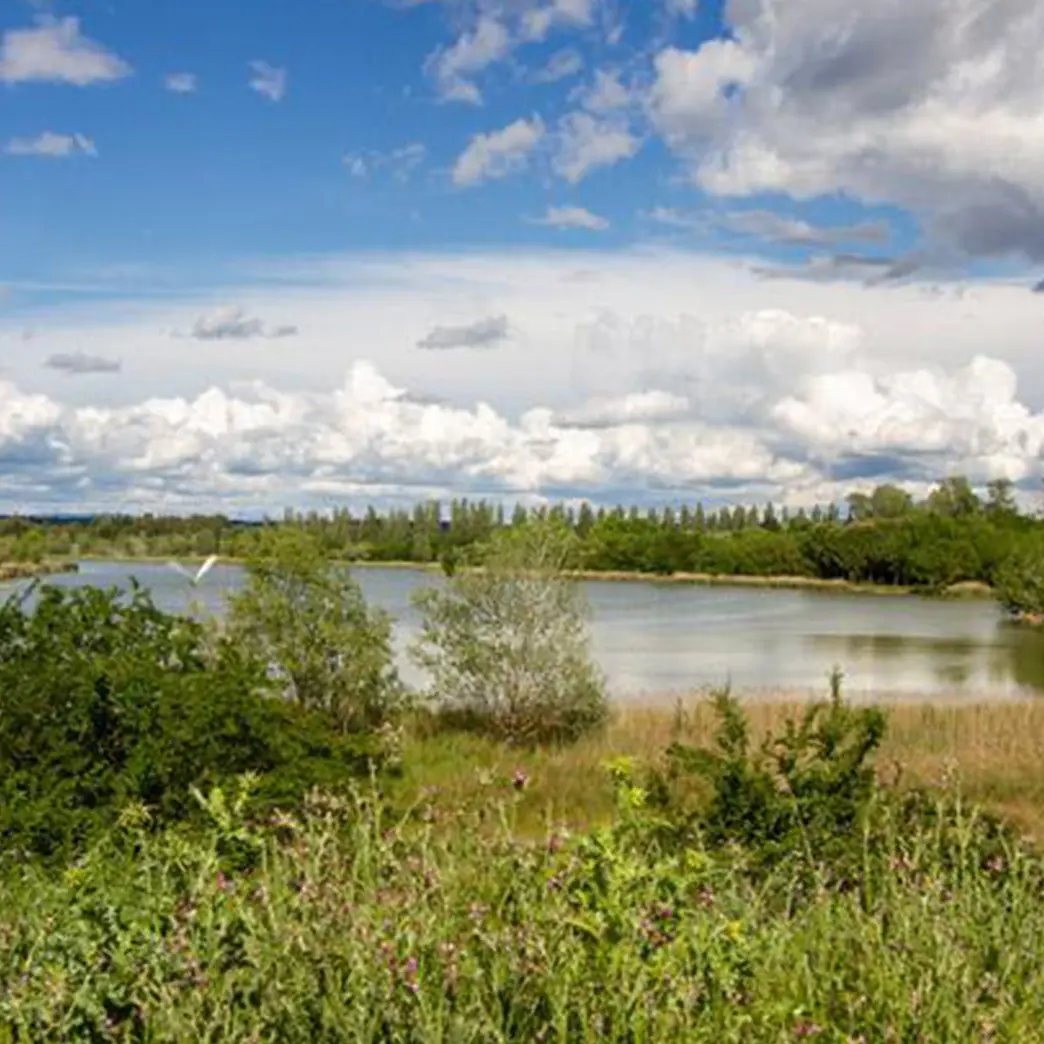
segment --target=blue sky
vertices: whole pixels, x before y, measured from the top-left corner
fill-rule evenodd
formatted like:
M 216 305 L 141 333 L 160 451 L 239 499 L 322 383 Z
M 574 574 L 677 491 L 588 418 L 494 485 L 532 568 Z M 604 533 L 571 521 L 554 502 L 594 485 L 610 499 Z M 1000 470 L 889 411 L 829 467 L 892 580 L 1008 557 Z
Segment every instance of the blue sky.
M 51 19 L 78 18 L 80 34 L 129 66 L 126 76 L 76 89 L 65 83 L 31 81 L 6 85 L 2 130 L 6 139 L 31 139 L 46 129 L 89 137 L 99 154 L 69 162 L 7 161 L 0 165 L 0 193 L 27 205 L 7 209 L 1 261 L 9 277 L 32 277 L 67 268 L 136 263 L 192 264 L 228 258 L 366 249 L 591 242 L 590 232 L 546 228 L 529 222 L 551 206 L 583 206 L 611 222 L 599 240 L 607 247 L 668 232 L 646 216 L 659 207 L 712 212 L 722 206 L 683 179 L 677 160 L 660 140 L 645 139 L 630 160 L 595 170 L 573 186 L 535 160 L 525 173 L 464 190 L 452 183 L 451 169 L 471 137 L 538 115 L 548 126 L 578 107 L 575 99 L 596 69 L 613 69 L 637 81 L 648 75 L 644 56 L 669 42 L 691 48 L 725 32 L 719 3 L 704 3 L 694 18 L 672 17 L 660 4 L 608 6 L 586 25 L 567 24 L 548 30 L 545 39 L 519 42 L 508 57 L 476 74 L 482 104 L 443 101 L 429 63 L 466 23 L 451 4 L 386 4 L 373 0 L 319 0 L 295 7 L 282 0 L 225 0 L 218 6 L 198 0 L 166 5 L 114 0 L 109 4 L 62 2 L 41 16 L 39 4 L 7 4 L 1 29 L 18 31 Z M 803 202 L 754 197 L 735 206 L 772 209 L 817 223 L 849 224 L 867 218 L 867 208 L 831 195 Z M 386 165 L 366 177 L 352 177 L 345 156 L 384 156 L 420 144 L 426 153 L 407 181 L 399 181 Z M 274 102 L 249 88 L 250 63 L 261 60 L 286 73 L 286 94 Z M 583 66 L 555 83 L 533 83 L 562 54 Z M 195 91 L 179 94 L 164 88 L 165 77 L 179 72 L 195 77 Z M 708 230 L 688 238 L 728 245 L 736 237 Z M 910 244 L 911 223 L 897 220 L 898 245 Z M 779 257 L 802 254 L 770 243 L 761 248 Z M 606 41 L 607 25 L 623 33 L 616 45 Z
M 361 500 L 480 488 L 504 495 L 663 498 L 731 494 L 807 502 L 888 474 L 915 487 L 949 469 L 1036 484 L 1044 435 L 1044 389 L 1037 369 L 1044 295 L 1029 293 L 1044 268 L 1044 79 L 1035 56 L 1044 44 L 1044 14 L 1034 0 L 888 0 L 865 10 L 842 0 L 483 0 L 182 0 L 178 3 L 9 0 L 0 11 L 0 292 L 0 504 L 97 504 L 132 493 L 154 508 L 213 502 L 251 510 L 319 496 Z M 257 397 L 288 396 L 283 412 L 264 413 Z

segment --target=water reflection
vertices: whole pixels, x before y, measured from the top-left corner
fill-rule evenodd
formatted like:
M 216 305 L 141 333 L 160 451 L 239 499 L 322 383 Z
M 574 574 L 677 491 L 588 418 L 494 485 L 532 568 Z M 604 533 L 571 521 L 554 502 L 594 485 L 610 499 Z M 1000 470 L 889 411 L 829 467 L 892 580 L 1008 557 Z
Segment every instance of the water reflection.
M 659 696 L 729 683 L 737 690 L 768 694 L 826 692 L 826 677 L 835 665 L 844 670 L 846 692 L 855 698 L 949 697 L 968 698 L 1006 698 L 1044 691 L 1044 635 L 1006 623 L 993 603 L 974 601 L 934 601 L 912 598 L 866 598 L 810 591 L 711 588 L 683 585 L 594 582 L 584 584 L 592 609 L 593 650 L 616 697 Z M 126 588 L 132 575 L 151 591 L 158 606 L 168 611 L 221 615 L 227 595 L 242 584 L 242 570 L 228 566 L 216 567 L 201 586 L 194 588 L 163 564 L 148 563 L 84 562 L 81 572 L 48 580 L 61 586 L 93 584 Z M 409 684 L 422 684 L 423 678 L 406 657 L 406 648 L 420 625 L 410 597 L 419 586 L 442 582 L 435 574 L 412 571 L 360 569 L 355 572 L 368 599 L 395 617 L 395 643 L 401 670 Z M 0 593 L 13 590 L 18 585 L 0 585 Z

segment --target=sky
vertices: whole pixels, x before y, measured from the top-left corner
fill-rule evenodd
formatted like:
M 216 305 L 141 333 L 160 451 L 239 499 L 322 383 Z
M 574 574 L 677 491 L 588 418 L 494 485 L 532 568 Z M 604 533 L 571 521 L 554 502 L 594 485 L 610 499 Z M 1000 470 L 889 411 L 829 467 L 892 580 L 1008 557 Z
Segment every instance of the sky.
M 651 504 L 766 502 L 808 507 L 890 480 L 919 495 L 947 473 L 1014 480 L 1027 503 L 1040 499 L 1044 412 L 1044 10 L 1037 0 L 570 0 L 33 0 L 0 1 L 0 511 L 223 511 L 237 516 L 463 496 L 535 503 L 556 500 Z

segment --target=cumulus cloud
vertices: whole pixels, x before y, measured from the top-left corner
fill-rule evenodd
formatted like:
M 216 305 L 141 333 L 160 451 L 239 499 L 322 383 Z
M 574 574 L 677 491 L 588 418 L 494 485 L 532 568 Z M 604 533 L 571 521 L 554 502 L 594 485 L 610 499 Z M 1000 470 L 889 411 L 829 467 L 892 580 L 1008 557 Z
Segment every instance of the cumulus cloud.
M 463 21 L 465 28 L 451 45 L 436 50 L 426 59 L 425 70 L 432 77 L 441 100 L 477 105 L 483 103 L 482 91 L 475 81 L 488 68 L 506 59 L 520 46 L 545 40 L 553 30 L 560 28 L 582 28 L 591 24 L 601 0 L 446 0 L 458 22 Z M 541 74 L 537 74 L 537 82 L 551 82 L 576 73 L 582 65 L 582 58 L 574 51 L 565 51 L 553 57 Z
M 660 390 L 630 393 L 616 398 L 596 398 L 575 409 L 559 412 L 555 417 L 556 424 L 565 427 L 594 428 L 609 428 L 623 425 L 656 423 L 680 418 L 690 410 L 689 398 Z
M 274 339 L 297 336 L 298 328 L 293 325 L 268 326 L 260 318 L 247 315 L 241 307 L 233 306 L 224 306 L 197 318 L 185 336 L 202 341 L 225 340 L 245 340 L 253 338 L 265 338 Z
M 695 180 L 713 194 L 738 196 L 780 191 L 800 199 L 843 191 L 865 202 L 889 202 L 913 209 L 937 236 L 976 256 L 1021 254 L 1037 260 L 1044 258 L 1044 139 L 1039 101 L 1044 91 L 1044 67 L 1036 58 L 1044 48 L 1044 8 L 1034 0 L 1004 0 L 984 6 L 976 0 L 893 0 L 855 8 L 844 0 L 812 0 L 798 4 L 777 0 L 753 0 L 728 6 L 732 39 L 707 42 L 694 52 L 668 48 L 659 54 L 649 104 L 653 120 L 671 147 L 691 162 Z
M 72 17 L 57 19 L 45 16 L 38 19 L 34 27 L 8 30 L 0 40 L 0 83 L 50 82 L 84 86 L 121 80 L 133 71 L 127 62 L 107 50 L 100 44 L 82 34 L 79 19 Z
M 562 118 L 557 128 L 555 145 L 556 149 L 552 162 L 553 169 L 562 178 L 572 184 L 576 184 L 597 168 L 612 166 L 635 155 L 640 147 L 640 140 L 632 134 L 625 121 L 616 118 L 600 119 L 586 112 L 573 112 Z
M 286 70 L 273 66 L 264 60 L 254 60 L 249 63 L 251 74 L 249 81 L 250 88 L 273 102 L 280 102 L 286 94 L 288 77 Z
M 498 179 L 523 170 L 528 163 L 530 154 L 539 145 L 545 134 L 544 123 L 537 115 L 528 120 L 520 119 L 498 131 L 475 134 L 457 160 L 452 173 L 452 181 L 459 186 L 471 186 L 487 180 Z
M 604 231 L 610 227 L 609 221 L 603 217 L 581 207 L 557 207 L 549 206 L 542 218 L 536 219 L 535 223 L 551 227 L 581 229 L 592 231 Z
M 631 92 L 621 81 L 619 72 L 615 70 L 599 69 L 595 73 L 592 83 L 579 90 L 575 95 L 585 109 L 596 114 L 603 114 L 619 110 L 629 105 L 632 99 Z
M 799 504 L 838 497 L 864 481 L 931 481 L 949 472 L 967 472 L 979 482 L 1005 473 L 1031 490 L 1040 474 L 1044 376 L 1039 366 L 1041 304 L 1024 279 L 947 282 L 822 283 L 796 272 L 769 280 L 752 275 L 750 259 L 658 250 L 601 251 L 574 249 L 290 259 L 254 266 L 258 284 L 228 291 L 243 317 L 295 317 L 307 304 L 309 323 L 287 351 L 279 342 L 253 342 L 275 350 L 216 350 L 214 339 L 170 341 L 164 330 L 190 330 L 208 304 L 178 299 L 60 306 L 34 320 L 35 340 L 18 340 L 26 318 L 8 309 L 0 319 L 7 384 L 0 396 L 0 486 L 9 498 L 156 508 L 277 510 L 289 502 L 310 507 L 321 493 L 351 502 L 432 495 L 583 496 L 600 499 L 717 495 Z M 121 379 L 69 379 L 40 365 L 48 355 L 92 350 L 136 363 Z M 461 348 L 448 361 L 444 351 L 416 349 L 418 338 L 441 327 L 432 343 L 475 342 L 474 321 L 510 315 L 510 336 L 490 350 Z
M 196 74 L 187 72 L 170 73 L 165 77 L 164 82 L 166 89 L 174 93 L 185 94 L 195 93 L 198 88 L 198 78 Z
M 5 147 L 5 153 L 14 156 L 30 156 L 61 159 L 79 155 L 97 157 L 97 150 L 93 140 L 79 133 L 67 134 L 46 131 L 34 138 L 15 138 L 10 140 Z
M 108 373 L 119 373 L 122 368 L 122 360 L 87 354 L 82 352 L 56 353 L 48 357 L 44 364 L 48 368 L 73 376 Z
M 419 401 L 363 360 L 354 364 L 341 384 L 329 392 L 284 391 L 259 381 L 233 392 L 215 386 L 191 398 L 154 398 L 118 407 L 71 407 L 0 381 L 0 454 L 4 492 L 48 489 L 52 495 L 98 506 L 127 503 L 162 505 L 244 503 L 263 510 L 323 494 L 365 500 L 378 491 L 409 497 L 441 489 L 497 494 L 616 496 L 620 489 L 701 492 L 720 486 L 786 493 L 820 487 L 831 467 L 853 455 L 887 457 L 914 474 L 937 476 L 939 467 L 956 464 L 980 481 L 1003 474 L 1017 481 L 1037 473 L 1044 436 L 1044 417 L 1020 403 L 1012 369 L 996 359 L 980 358 L 958 371 L 898 371 L 877 377 L 846 369 L 804 377 L 795 392 L 777 399 L 761 427 L 715 422 L 700 413 L 699 403 L 660 389 L 590 402 L 569 414 L 534 405 L 513 421 L 483 402 L 462 406 Z
M 507 317 L 502 315 L 489 317 L 470 324 L 457 326 L 436 326 L 423 338 L 417 343 L 417 347 L 430 350 L 443 350 L 457 348 L 482 348 L 491 347 L 505 340 L 509 335 L 510 331 Z
M 1016 398 L 1017 378 L 1010 365 L 981 355 L 953 374 L 925 369 L 893 373 L 876 379 L 864 372 L 850 370 L 810 377 L 802 394 L 782 399 L 773 410 L 773 420 L 810 450 L 832 460 L 845 456 L 886 456 L 893 459 L 956 458 L 969 463 L 977 478 L 1003 476 L 1017 481 L 1036 471 L 1044 444 L 1044 415 L 1034 414 Z
M 445 100 L 478 104 L 482 101 L 481 93 L 471 78 L 492 64 L 504 58 L 512 48 L 511 34 L 497 17 L 483 16 L 472 31 L 464 34 L 450 47 L 436 52 L 429 58 L 428 68 L 434 77 L 441 97 Z

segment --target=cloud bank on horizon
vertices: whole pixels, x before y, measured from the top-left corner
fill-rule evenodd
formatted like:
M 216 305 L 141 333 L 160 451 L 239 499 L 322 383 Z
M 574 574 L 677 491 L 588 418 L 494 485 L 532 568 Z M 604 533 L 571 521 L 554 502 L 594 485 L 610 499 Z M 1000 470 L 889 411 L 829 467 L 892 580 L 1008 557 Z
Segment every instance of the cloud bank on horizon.
M 8 118 L 0 148 L 0 193 L 10 203 L 0 253 L 0 510 L 99 508 L 265 510 L 451 495 L 639 501 L 767 499 L 805 505 L 886 480 L 918 490 L 951 471 L 1038 488 L 1044 447 L 1044 377 L 1037 366 L 1044 329 L 1044 221 L 1044 7 L 1034 0 L 888 0 L 856 7 L 844 0 L 507 0 L 309 0 L 309 17 L 288 22 L 279 0 L 256 0 L 247 34 L 232 10 L 190 0 L 164 13 L 116 0 L 105 13 L 83 0 L 8 6 L 0 17 L 0 89 Z

